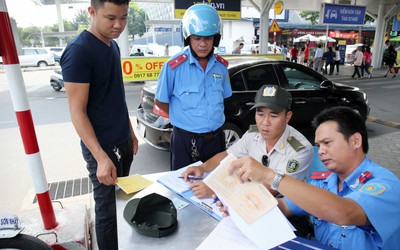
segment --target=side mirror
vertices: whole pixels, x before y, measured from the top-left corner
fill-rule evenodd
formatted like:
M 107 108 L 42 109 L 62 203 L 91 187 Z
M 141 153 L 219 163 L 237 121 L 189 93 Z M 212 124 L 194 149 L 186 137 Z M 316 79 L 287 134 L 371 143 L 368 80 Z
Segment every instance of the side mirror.
M 328 80 L 324 80 L 320 85 L 320 88 L 323 89 L 333 88 L 334 86 L 335 85 L 331 82 L 333 81 Z

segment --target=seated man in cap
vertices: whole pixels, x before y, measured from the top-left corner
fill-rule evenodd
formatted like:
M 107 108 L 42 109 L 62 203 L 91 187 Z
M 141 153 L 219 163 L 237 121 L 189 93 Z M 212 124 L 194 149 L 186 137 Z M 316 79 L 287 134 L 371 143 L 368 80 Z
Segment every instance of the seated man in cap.
M 325 110 L 315 117 L 312 124 L 315 129 L 315 143 L 319 148 L 318 153 L 321 160 L 328 170 L 332 171 L 329 176 L 312 178 L 308 184 L 297 180 L 283 173 L 266 168 L 253 158 L 246 157 L 233 161 L 229 167 L 228 171 L 244 181 L 268 183 L 286 197 L 278 200 L 278 207 L 288 217 L 295 215 L 311 215 L 315 232 L 316 240 L 330 247 L 341 249 L 400 249 L 400 205 L 400 180 L 394 173 L 372 161 L 366 156 L 369 148 L 367 131 L 365 123 L 361 116 L 352 109 L 347 107 L 334 107 Z M 228 212 L 227 207 L 223 206 L 222 211 Z M 218 207 L 223 205 L 217 202 Z
M 292 116 L 291 105 L 292 99 L 290 93 L 276 85 L 264 85 L 258 91 L 255 98 L 255 104 L 251 109 L 256 109 L 255 118 L 256 122 L 256 126 L 252 126 L 237 142 L 225 151 L 217 154 L 199 166 L 189 167 L 182 175 L 185 181 L 189 181 L 189 176 L 202 177 L 205 172 L 214 170 L 219 164 L 228 154 L 232 154 L 236 157 L 239 158 L 249 155 L 261 163 L 265 166 L 274 170 L 279 169 L 298 180 L 305 181 L 307 177 L 309 168 L 313 157 L 313 148 L 309 141 L 299 132 L 288 124 Z M 199 198 L 212 197 L 213 191 L 202 181 L 194 181 L 190 187 L 193 193 Z M 270 189 L 270 185 L 265 183 L 265 185 L 274 196 L 278 195 L 278 191 Z

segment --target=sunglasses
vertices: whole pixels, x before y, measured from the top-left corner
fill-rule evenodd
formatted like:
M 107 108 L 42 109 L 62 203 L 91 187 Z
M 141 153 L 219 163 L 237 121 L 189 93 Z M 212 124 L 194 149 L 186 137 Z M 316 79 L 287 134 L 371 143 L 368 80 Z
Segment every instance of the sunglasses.
M 269 164 L 269 157 L 267 155 L 263 155 L 261 161 L 264 166 L 268 166 Z

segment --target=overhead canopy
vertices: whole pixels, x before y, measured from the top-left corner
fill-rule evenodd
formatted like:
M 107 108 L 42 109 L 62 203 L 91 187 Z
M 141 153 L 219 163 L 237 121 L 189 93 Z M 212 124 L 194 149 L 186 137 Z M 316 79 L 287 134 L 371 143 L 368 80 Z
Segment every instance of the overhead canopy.
M 325 35 L 317 37 L 320 41 L 324 42 L 328 41 L 329 42 L 336 42 L 336 40 L 330 37 L 328 37 Z
M 297 42 L 316 42 L 320 41 L 320 39 L 310 34 L 305 34 L 307 35 L 304 35 L 294 39 L 295 44 Z

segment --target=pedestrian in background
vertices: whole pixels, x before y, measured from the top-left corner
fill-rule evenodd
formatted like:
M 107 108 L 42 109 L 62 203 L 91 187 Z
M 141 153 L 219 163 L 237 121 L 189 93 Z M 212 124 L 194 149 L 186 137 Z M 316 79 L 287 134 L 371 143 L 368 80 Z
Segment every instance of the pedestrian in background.
M 337 45 L 335 48 L 335 55 L 334 62 L 334 66 L 336 66 L 336 75 L 340 74 L 339 73 L 339 67 L 341 59 L 339 47 Z
M 302 47 L 299 52 L 298 55 L 298 62 L 303 65 L 304 65 L 304 56 L 305 52 L 304 54 L 305 49 L 306 48 Z
M 68 99 L 72 122 L 81 140 L 82 153 L 87 165 L 89 176 L 93 185 L 93 195 L 95 203 L 95 223 L 97 244 L 100 250 L 110 250 L 118 249 L 115 195 L 115 185 L 118 177 L 129 175 L 132 160 L 138 149 L 138 142 L 132 127 L 125 98 L 124 82 L 122 78 L 120 49 L 114 39 L 118 38 L 126 26 L 130 0 L 92 0 L 88 11 L 92 21 L 90 27 L 82 32 L 71 41 L 66 48 L 61 58 L 61 64 L 63 77 Z
M 169 45 L 167 44 L 165 44 L 164 51 L 164 56 L 169 56 Z
M 286 45 L 285 43 L 282 47 L 281 52 L 283 57 L 282 60 L 286 61 L 287 59 L 288 50 Z
M 241 54 L 241 50 L 244 46 L 243 42 L 242 44 L 241 42 L 238 47 L 235 48 L 232 52 L 232 54 Z
M 296 45 L 293 45 L 293 46 L 290 52 L 291 56 L 291 62 L 293 62 L 297 63 L 297 59 L 299 51 L 298 50 Z
M 361 77 L 364 77 L 364 69 L 367 74 L 368 74 L 368 78 L 371 78 L 372 76 L 371 72 L 370 72 L 369 68 L 371 65 L 371 61 L 372 53 L 369 46 L 366 46 L 365 50 L 363 54 L 363 66 L 361 72 Z
M 196 4 L 187 9 L 182 19 L 182 29 L 185 47 L 183 51 L 176 54 L 163 65 L 158 81 L 155 98 L 155 104 L 163 111 L 169 115 L 173 129 L 171 137 L 171 170 L 177 170 L 199 160 L 204 162 L 216 154 L 226 149 L 224 133 L 222 127 L 225 121 L 224 110 L 224 99 L 230 97 L 232 94 L 226 60 L 214 53 L 214 47 L 218 47 L 221 37 L 221 20 L 217 11 L 211 6 L 204 4 Z
M 325 62 L 325 73 L 328 74 L 328 65 L 329 67 L 329 75 L 332 75 L 334 70 L 334 63 L 335 53 L 333 51 L 332 47 L 328 47 L 328 51 L 327 51 L 323 54 L 323 58 Z
M 303 63 L 304 62 L 303 64 L 306 66 L 308 66 L 309 60 L 310 51 L 309 46 L 308 44 L 305 45 L 304 54 L 304 59 Z
M 354 78 L 357 73 L 358 79 L 362 79 L 361 75 L 360 74 L 359 69 L 362 65 L 364 55 L 363 54 L 361 51 L 362 50 L 361 46 L 358 46 L 355 54 L 353 60 L 354 71 L 352 75 L 352 78 Z
M 323 54 L 322 45 L 320 44 L 319 43 L 315 52 L 314 61 L 313 67 L 314 65 L 314 70 L 318 72 L 319 71 L 322 69 L 322 65 L 323 61 L 322 60 Z
M 388 70 L 384 76 L 385 77 L 387 77 L 388 73 L 392 73 L 393 74 L 392 78 L 394 78 L 396 77 L 396 73 L 394 67 L 395 62 L 396 64 L 397 58 L 397 51 L 395 50 L 393 45 L 390 45 L 387 50 L 386 63 L 387 66 L 388 64 Z

